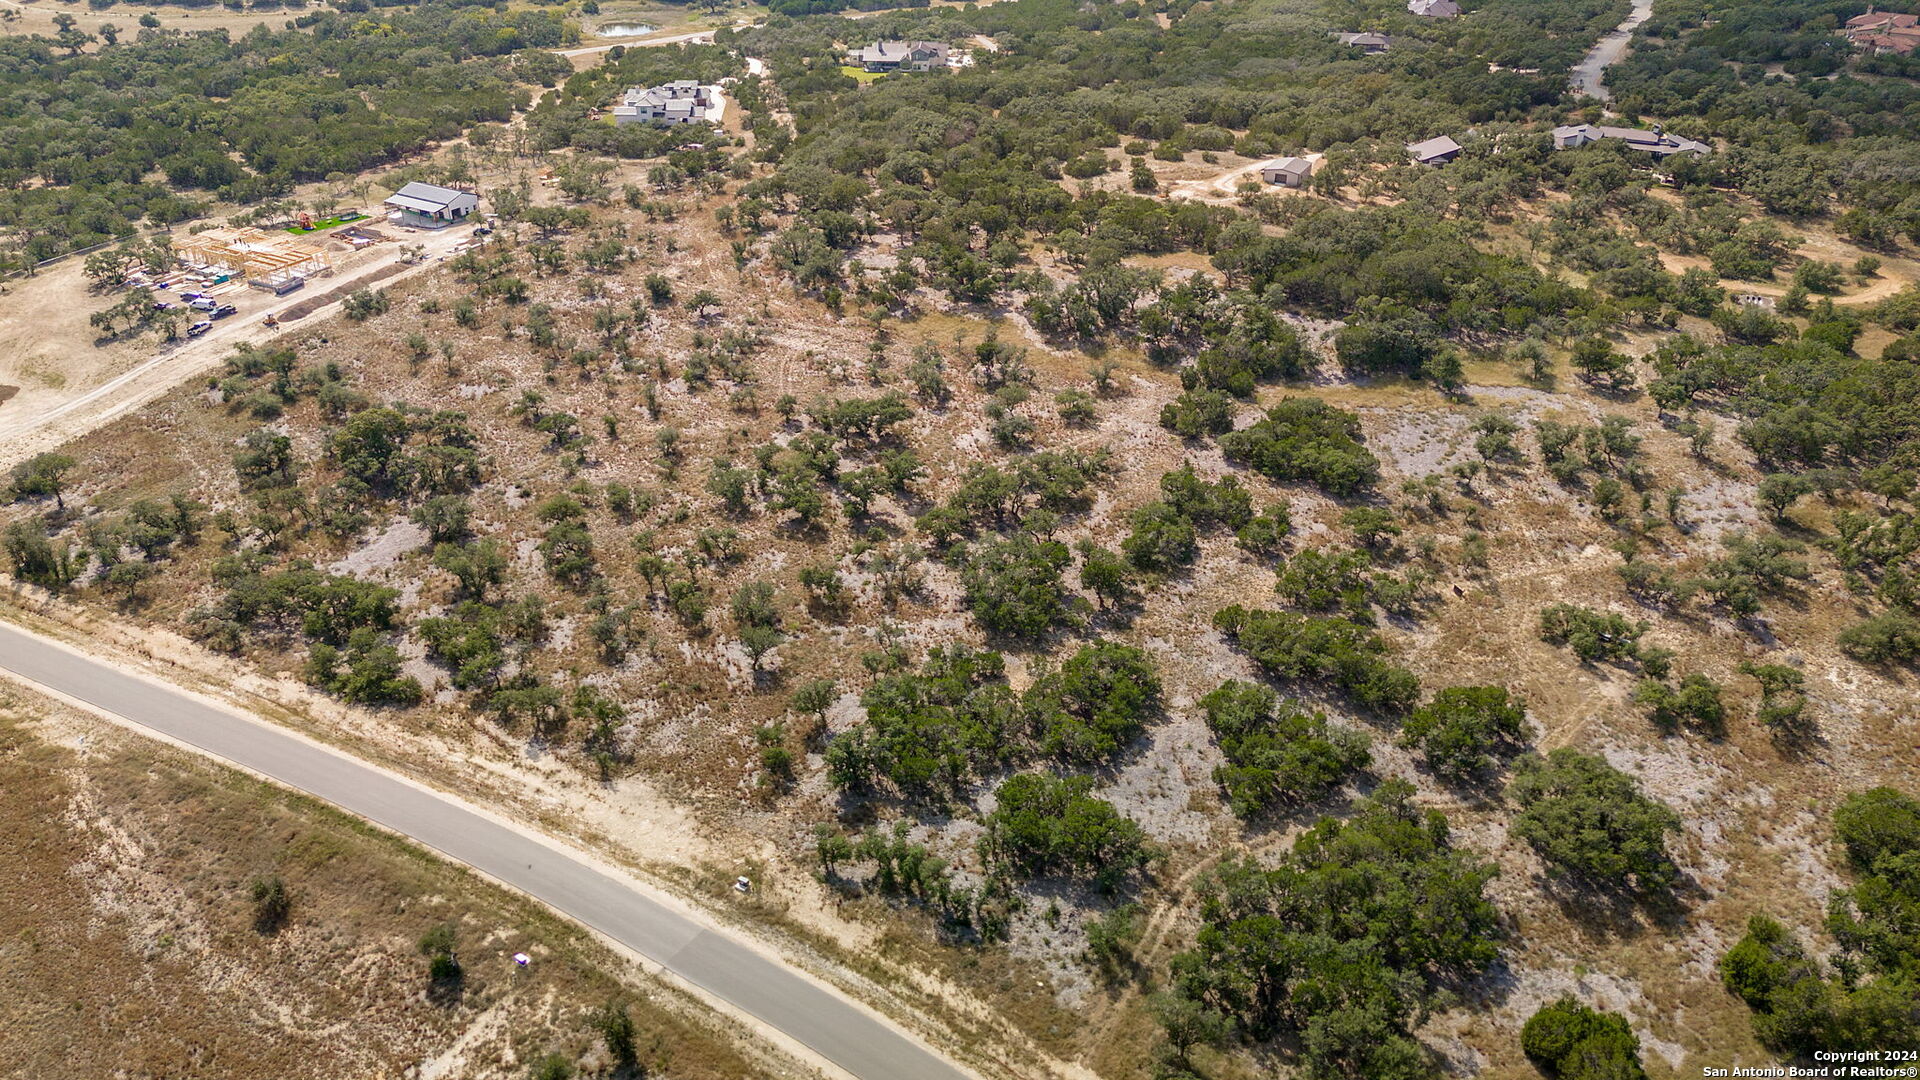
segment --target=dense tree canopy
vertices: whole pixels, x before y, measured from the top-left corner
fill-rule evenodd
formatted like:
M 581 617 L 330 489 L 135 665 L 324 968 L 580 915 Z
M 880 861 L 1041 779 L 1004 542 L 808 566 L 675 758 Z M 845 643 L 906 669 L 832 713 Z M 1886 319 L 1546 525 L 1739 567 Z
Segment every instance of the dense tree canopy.
M 1226 790 L 1230 806 L 1241 816 L 1254 815 L 1275 801 L 1304 802 L 1321 796 L 1370 763 L 1367 736 L 1354 730 L 1329 724 L 1322 714 L 1307 711 L 1291 701 L 1283 703 L 1271 689 L 1253 684 L 1230 680 L 1201 699 L 1200 705 L 1228 763 L 1215 769 L 1215 779 Z
M 1679 828 L 1679 818 L 1670 808 L 1642 794 L 1633 778 L 1613 768 L 1603 759 L 1563 747 L 1544 757 L 1525 757 L 1516 764 L 1508 794 L 1520 808 L 1510 827 L 1512 835 L 1527 842 L 1551 863 L 1597 883 L 1648 890 L 1667 890 L 1679 875 L 1666 847 L 1666 835 Z
M 1174 961 L 1180 991 L 1223 1011 L 1258 1036 L 1292 1032 L 1312 1076 L 1414 1077 L 1430 1073 L 1425 1053 L 1410 1034 L 1441 981 L 1480 971 L 1497 956 L 1495 914 L 1483 891 L 1495 869 L 1451 848 L 1444 816 L 1410 806 L 1411 786 L 1388 780 L 1363 802 L 1349 820 L 1323 819 L 1300 837 L 1278 867 L 1266 870 L 1252 859 L 1226 862 L 1203 889 L 1202 926 L 1195 948 Z
M 294 185 L 392 162 L 430 140 L 449 138 L 479 121 L 504 121 L 526 98 L 506 54 L 561 44 L 565 26 L 557 14 L 538 10 L 499 11 L 438 1 L 374 18 L 318 10 L 294 19 L 298 28 L 274 31 L 262 24 L 235 40 L 222 31 L 187 33 L 153 28 L 92 53 L 61 50 L 45 37 L 0 36 L 0 209 L 0 227 L 7 235 L 0 261 L 29 262 L 129 234 L 142 219 L 167 225 L 198 214 L 206 193 L 242 203 L 289 194 Z

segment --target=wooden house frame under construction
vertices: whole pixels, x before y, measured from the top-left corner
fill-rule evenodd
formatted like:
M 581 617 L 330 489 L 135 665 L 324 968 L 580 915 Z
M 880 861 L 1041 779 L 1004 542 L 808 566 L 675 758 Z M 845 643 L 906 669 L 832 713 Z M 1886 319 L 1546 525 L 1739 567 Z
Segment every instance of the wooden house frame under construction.
M 176 240 L 172 249 L 182 263 L 192 268 L 241 278 L 251 285 L 277 292 L 285 292 L 314 276 L 331 270 L 330 260 L 322 249 L 291 236 L 273 234 L 250 228 L 216 228 Z

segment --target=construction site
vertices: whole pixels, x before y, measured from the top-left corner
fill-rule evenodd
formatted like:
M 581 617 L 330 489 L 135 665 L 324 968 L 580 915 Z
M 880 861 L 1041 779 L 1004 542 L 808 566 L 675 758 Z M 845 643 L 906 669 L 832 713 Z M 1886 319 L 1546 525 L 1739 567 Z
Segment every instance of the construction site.
M 283 325 L 331 308 L 357 289 L 370 288 L 485 241 L 466 230 L 445 229 L 409 238 L 414 229 L 388 226 L 357 213 L 344 225 L 345 214 L 303 236 L 279 229 L 221 226 L 190 234 L 181 229 L 141 247 L 106 284 L 89 282 L 83 258 L 64 259 L 3 287 L 10 302 L 0 306 L 0 468 L 36 447 L 56 445 L 70 426 L 176 383 L 183 374 L 214 363 L 237 342 L 266 340 Z M 121 323 L 145 329 L 106 336 L 94 320 L 103 310 L 126 305 L 132 290 L 149 290 L 155 321 L 149 326 L 144 308 L 121 315 Z M 168 337 L 157 320 L 170 312 L 178 337 Z
M 177 241 L 172 249 L 188 275 L 203 278 L 195 284 L 220 285 L 235 281 L 282 296 L 302 286 L 308 279 L 332 272 L 331 260 L 321 247 L 289 235 L 268 233 L 254 228 L 213 228 Z

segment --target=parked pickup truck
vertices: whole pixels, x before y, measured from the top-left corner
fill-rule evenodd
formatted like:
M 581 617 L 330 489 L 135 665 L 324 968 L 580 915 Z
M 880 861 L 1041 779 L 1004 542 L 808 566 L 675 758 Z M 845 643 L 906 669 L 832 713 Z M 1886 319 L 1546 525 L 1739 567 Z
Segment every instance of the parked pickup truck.
M 213 323 L 209 320 L 202 320 L 192 324 L 188 327 L 186 332 L 189 337 L 197 337 L 203 335 L 213 328 Z

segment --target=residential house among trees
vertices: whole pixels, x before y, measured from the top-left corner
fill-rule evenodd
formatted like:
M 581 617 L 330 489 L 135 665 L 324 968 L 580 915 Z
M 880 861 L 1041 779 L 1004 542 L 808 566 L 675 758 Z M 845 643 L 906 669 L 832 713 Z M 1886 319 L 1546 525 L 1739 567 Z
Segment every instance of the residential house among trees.
M 649 88 L 629 88 L 612 111 L 616 125 L 622 126 L 640 123 L 670 125 L 718 121 L 723 108 L 717 87 L 700 85 L 696 80 L 679 80 Z
M 1920 15 L 1877 11 L 1871 8 L 1867 13 L 1850 18 L 1844 26 L 1842 33 L 1854 48 L 1876 55 L 1910 55 L 1920 44 Z
M 391 211 L 388 220 L 396 220 L 399 224 L 421 228 L 441 228 L 462 221 L 478 207 L 479 195 L 414 180 L 407 184 L 383 202 Z
M 1462 15 L 1462 8 L 1453 0 L 1408 0 L 1407 10 L 1414 15 L 1422 17 L 1448 19 Z
M 1580 124 L 1556 127 L 1552 133 L 1556 149 L 1574 148 L 1607 139 L 1623 141 L 1630 148 L 1648 153 L 1659 161 L 1677 154 L 1701 155 L 1711 152 L 1711 147 L 1704 143 L 1668 134 L 1658 124 L 1651 130 L 1632 129 L 1603 125 Z
M 1407 145 L 1407 149 L 1415 163 L 1425 165 L 1438 165 L 1453 161 L 1462 151 L 1462 147 L 1452 137 L 1443 135 L 1420 142 Z
M 1365 55 L 1376 55 L 1386 53 L 1390 47 L 1390 38 L 1386 34 L 1374 32 L 1336 32 L 1331 35 L 1340 43 L 1357 49 Z
M 866 72 L 883 73 L 903 70 L 921 72 L 949 68 L 949 48 L 945 43 L 921 41 L 876 41 L 871 44 L 849 53 L 846 58 L 848 64 L 862 68 Z
M 1309 159 L 1291 156 L 1267 162 L 1261 165 L 1259 171 L 1263 181 L 1268 184 L 1298 189 L 1305 186 L 1312 174 L 1313 164 Z

